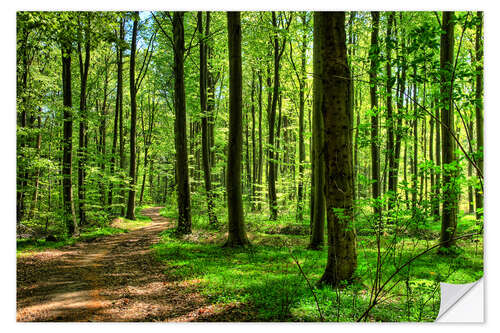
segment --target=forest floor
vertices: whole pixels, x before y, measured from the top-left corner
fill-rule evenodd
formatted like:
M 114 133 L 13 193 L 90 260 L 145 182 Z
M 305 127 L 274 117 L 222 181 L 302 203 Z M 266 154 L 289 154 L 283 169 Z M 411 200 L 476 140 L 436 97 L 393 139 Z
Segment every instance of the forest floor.
M 159 241 L 159 233 L 174 226 L 171 220 L 159 215 L 160 207 L 142 209 L 142 214 L 151 218 L 151 223 L 144 227 L 135 229 L 129 232 L 92 239 L 56 249 L 52 249 L 17 256 L 17 321 L 61 321 L 65 322 L 72 321 L 172 321 L 221 320 L 217 314 L 226 313 L 223 308 L 215 311 L 214 306 L 185 282 L 172 279 L 155 258 L 152 246 Z M 237 316 L 232 320 L 238 320 Z
M 341 290 L 317 285 L 326 264 L 326 251 L 307 250 L 309 235 L 307 221 L 298 224 L 292 216 L 283 215 L 278 221 L 268 221 L 264 214 L 253 213 L 246 216 L 249 239 L 253 245 L 245 249 L 221 247 L 227 237 L 224 220 L 217 226 L 211 226 L 202 211 L 193 215 L 193 233 L 182 236 L 175 234 L 176 207 L 169 205 L 164 208 L 153 207 L 136 210 L 136 222 L 118 218 L 110 226 L 86 230 L 79 238 L 54 242 L 18 240 L 17 269 L 17 321 L 135 321 L 139 322 L 162 321 L 319 321 L 319 307 L 326 321 L 355 321 L 369 305 L 373 273 L 377 260 L 376 238 L 366 222 L 358 221 L 358 265 L 357 276 L 353 283 Z M 482 239 L 459 241 L 459 253 L 454 256 L 443 256 L 434 251 L 414 261 L 412 266 L 396 275 L 397 285 L 385 299 L 371 311 L 367 321 L 434 321 L 439 309 L 439 282 L 466 283 L 475 281 L 483 275 Z M 405 261 L 427 248 L 438 237 L 439 223 L 431 222 L 420 230 L 399 234 L 395 244 L 392 236 L 385 236 L 381 247 L 388 258 L 382 271 L 382 279 L 386 278 Z M 466 234 L 478 226 L 472 216 L 463 216 L 459 223 L 460 234 Z M 394 243 L 394 252 L 385 250 Z

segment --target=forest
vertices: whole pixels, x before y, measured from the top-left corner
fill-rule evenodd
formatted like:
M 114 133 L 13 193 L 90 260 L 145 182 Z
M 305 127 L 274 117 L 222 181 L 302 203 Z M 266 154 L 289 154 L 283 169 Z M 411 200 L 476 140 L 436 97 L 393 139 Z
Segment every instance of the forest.
M 294 12 L 290 11 L 214 12 L 147 11 L 131 12 L 18 11 L 16 19 L 17 90 L 16 237 L 17 321 L 363 321 L 376 322 L 435 321 L 440 305 L 440 282 L 469 283 L 483 277 L 483 12 L 400 11 Z

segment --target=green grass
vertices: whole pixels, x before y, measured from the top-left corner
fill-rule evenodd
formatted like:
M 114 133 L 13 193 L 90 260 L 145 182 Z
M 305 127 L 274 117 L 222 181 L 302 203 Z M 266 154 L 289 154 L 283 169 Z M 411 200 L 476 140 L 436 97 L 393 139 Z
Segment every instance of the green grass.
M 254 311 L 247 320 L 268 321 L 318 321 L 319 317 L 313 294 L 290 254 L 297 258 L 305 274 L 313 286 L 325 319 L 329 321 L 352 321 L 357 319 L 368 306 L 377 257 L 375 235 L 358 236 L 358 266 L 354 283 L 340 290 L 317 286 L 326 264 L 326 250 L 314 251 L 305 249 L 308 241 L 308 235 L 295 235 L 269 234 L 269 229 L 286 226 L 286 218 L 271 223 L 259 214 L 249 214 L 246 219 L 252 246 L 246 249 L 223 248 L 225 226 L 221 224 L 219 233 L 207 228 L 206 218 L 200 217 L 193 224 L 193 235 L 178 237 L 170 229 L 163 233 L 161 242 L 155 246 L 157 258 L 165 265 L 166 274 L 172 279 L 183 281 L 199 291 L 213 303 L 226 304 L 242 303 Z M 383 301 L 372 309 L 368 321 L 434 321 L 439 309 L 439 282 L 464 283 L 475 281 L 483 275 L 482 240 L 475 242 L 468 240 L 459 242 L 459 253 L 452 257 L 445 257 L 434 251 L 416 260 L 398 274 L 389 285 L 400 280 Z M 399 266 L 435 242 L 404 236 L 397 238 L 396 250 L 390 254 L 384 264 L 382 282 L 386 280 Z M 392 235 L 382 238 L 383 254 L 391 242 Z M 161 214 L 175 218 L 175 209 L 166 207 Z M 288 217 L 288 225 L 297 224 L 294 218 Z

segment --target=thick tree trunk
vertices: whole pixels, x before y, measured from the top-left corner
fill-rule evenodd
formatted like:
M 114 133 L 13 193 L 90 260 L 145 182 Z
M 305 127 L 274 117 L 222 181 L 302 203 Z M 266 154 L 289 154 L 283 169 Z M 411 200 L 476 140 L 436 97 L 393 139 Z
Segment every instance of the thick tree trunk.
M 229 126 L 228 149 L 227 176 L 228 230 L 228 239 L 224 246 L 244 246 L 249 244 L 245 229 L 241 188 L 241 173 L 242 135 L 242 75 L 241 42 L 241 33 L 240 12 L 227 12 L 228 38 L 229 60 Z
M 453 102 L 452 96 L 453 84 L 454 26 L 454 12 L 443 12 L 442 19 L 442 27 L 444 31 L 441 36 L 441 57 L 440 61 L 441 83 L 441 128 L 442 141 L 443 185 L 443 208 L 442 215 L 441 236 L 442 248 L 448 248 L 454 244 L 454 239 L 457 223 L 457 198 L 456 169 L 455 143 L 452 135 L 454 131 Z
M 178 206 L 178 219 L 177 232 L 184 234 L 191 233 L 191 211 L 190 194 L 189 175 L 187 151 L 186 124 L 186 101 L 184 79 L 184 55 L 185 51 L 184 38 L 184 12 L 174 12 L 173 17 L 174 56 L 174 72 L 175 82 L 174 87 L 175 93 L 174 97 L 175 111 L 175 135 L 176 157 L 177 196 Z
M 130 180 L 127 206 L 126 219 L 135 220 L 135 200 L 136 168 L 136 118 L 137 114 L 136 93 L 135 65 L 136 51 L 136 42 L 138 26 L 138 14 L 136 11 L 134 19 L 131 44 L 130 65 L 130 89 L 131 111 L 130 141 L 130 153 L 129 176 L 129 182 Z
M 77 235 L 79 232 L 76 218 L 72 192 L 72 148 L 73 126 L 72 103 L 71 78 L 71 42 L 63 41 L 61 46 L 62 58 L 62 71 L 63 93 L 63 104 L 64 108 L 63 115 L 64 122 L 63 129 L 63 156 L 62 173 L 63 197 L 64 219 L 67 231 L 71 235 Z
M 320 75 L 322 80 L 321 91 L 321 109 L 324 121 L 325 142 L 324 157 L 326 168 L 325 192 L 326 198 L 328 228 L 328 262 L 320 282 L 334 286 L 338 285 L 343 281 L 350 281 L 357 267 L 356 238 L 353 211 L 353 200 L 354 190 L 353 186 L 352 125 L 352 105 L 350 101 L 350 72 L 347 60 L 347 54 L 345 30 L 345 12 L 326 13 L 322 12 L 315 15 L 319 20 L 318 24 L 321 41 L 320 57 L 322 70 Z
M 312 159 L 313 167 L 312 174 L 311 205 L 311 237 L 309 245 L 309 249 L 320 249 L 324 242 L 325 204 L 324 181 L 325 164 L 323 156 L 324 142 L 324 137 L 323 116 L 321 112 L 322 102 L 322 68 L 321 45 L 322 39 L 320 35 L 320 18 L 322 14 L 315 12 L 314 17 L 313 70 L 315 74 L 313 77 L 313 101 L 312 148 Z

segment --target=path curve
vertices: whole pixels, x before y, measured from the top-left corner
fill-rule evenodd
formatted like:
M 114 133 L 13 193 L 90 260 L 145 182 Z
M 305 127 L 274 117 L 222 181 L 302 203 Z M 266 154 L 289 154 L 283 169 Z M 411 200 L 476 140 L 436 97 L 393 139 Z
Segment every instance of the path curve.
M 17 321 L 163 321 L 167 320 L 184 321 L 195 316 L 207 303 L 201 296 L 178 281 L 173 281 L 164 274 L 162 265 L 155 260 L 151 246 L 159 241 L 159 232 L 174 226 L 172 222 L 159 215 L 160 206 L 142 210 L 142 214 L 152 218 L 152 223 L 148 226 L 125 233 L 98 238 L 92 242 L 80 242 L 72 246 L 42 252 L 17 258 Z

